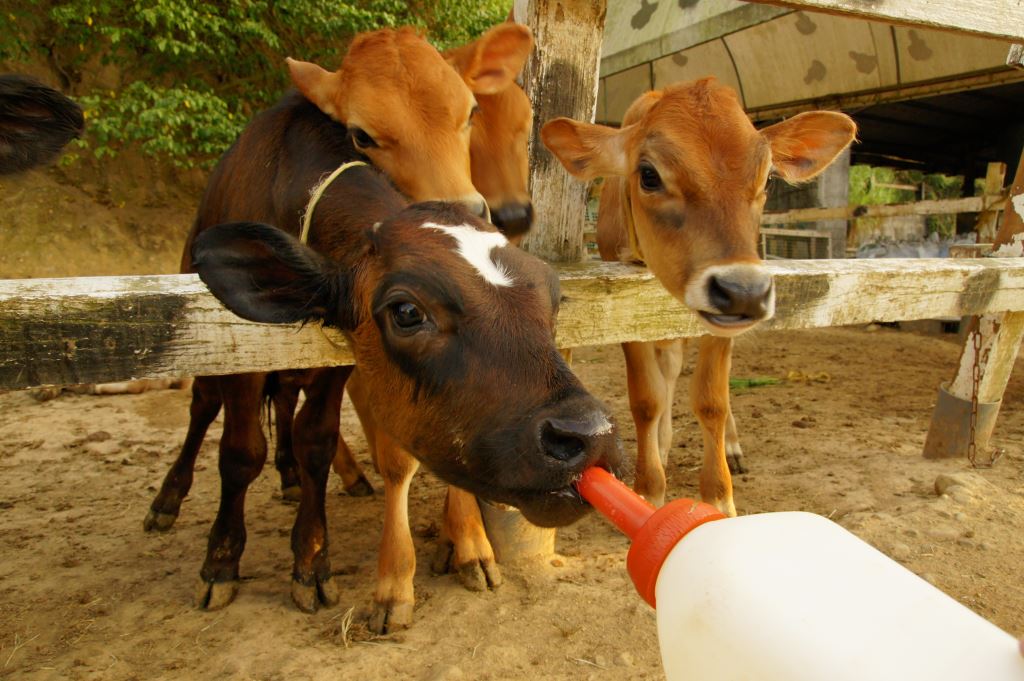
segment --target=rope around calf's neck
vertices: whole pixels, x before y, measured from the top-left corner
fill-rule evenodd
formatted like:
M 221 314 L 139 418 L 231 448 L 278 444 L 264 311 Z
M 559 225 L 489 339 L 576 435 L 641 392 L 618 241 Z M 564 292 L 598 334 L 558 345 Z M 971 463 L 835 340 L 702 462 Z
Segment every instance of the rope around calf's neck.
M 348 169 L 358 166 L 368 166 L 368 164 L 362 161 L 352 161 L 343 164 L 336 169 L 316 185 L 311 191 L 311 196 L 302 217 L 302 222 L 300 234 L 300 242 L 306 244 L 314 210 L 317 203 L 328 186 L 339 176 Z

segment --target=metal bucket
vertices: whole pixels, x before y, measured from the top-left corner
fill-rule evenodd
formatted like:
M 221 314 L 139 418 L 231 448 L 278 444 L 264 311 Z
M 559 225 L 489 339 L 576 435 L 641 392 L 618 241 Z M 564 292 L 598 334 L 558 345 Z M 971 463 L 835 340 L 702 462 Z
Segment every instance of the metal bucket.
M 971 433 L 971 422 L 972 402 L 950 394 L 947 390 L 949 384 L 942 384 L 939 389 L 937 401 L 925 443 L 923 454 L 925 458 L 951 458 L 967 456 Z M 975 445 L 978 452 L 986 452 L 1002 402 L 978 402 L 975 432 Z
M 505 564 L 546 559 L 554 554 L 556 528 L 541 528 L 530 523 L 519 510 L 511 506 L 494 504 L 478 498 L 479 505 L 485 529 L 492 546 L 498 563 Z

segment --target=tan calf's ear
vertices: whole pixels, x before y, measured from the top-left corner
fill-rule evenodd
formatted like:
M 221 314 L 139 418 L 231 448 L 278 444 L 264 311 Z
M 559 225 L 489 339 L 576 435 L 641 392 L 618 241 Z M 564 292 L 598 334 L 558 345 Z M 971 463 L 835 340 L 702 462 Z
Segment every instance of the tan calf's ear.
M 546 123 L 541 130 L 541 137 L 544 144 L 558 159 L 570 174 L 579 179 L 588 181 L 598 177 L 623 176 L 629 174 L 628 161 L 625 151 L 625 140 L 632 131 L 632 125 L 617 130 L 606 126 L 579 122 L 566 118 L 556 118 Z
M 342 122 L 341 115 L 334 104 L 333 95 L 338 88 L 337 81 L 337 74 L 326 70 L 314 63 L 296 60 L 289 57 L 286 61 L 292 82 L 301 93 L 327 115 Z
M 802 113 L 760 131 L 770 141 L 774 171 L 788 182 L 801 182 L 811 179 L 822 171 L 856 138 L 857 126 L 848 115 L 834 112 L 821 111 Z
M 471 43 L 446 53 L 446 59 L 459 72 L 467 86 L 476 94 L 495 94 L 512 85 L 523 67 L 533 48 L 533 39 L 531 30 L 523 25 L 505 22 L 490 29 L 479 38 Z

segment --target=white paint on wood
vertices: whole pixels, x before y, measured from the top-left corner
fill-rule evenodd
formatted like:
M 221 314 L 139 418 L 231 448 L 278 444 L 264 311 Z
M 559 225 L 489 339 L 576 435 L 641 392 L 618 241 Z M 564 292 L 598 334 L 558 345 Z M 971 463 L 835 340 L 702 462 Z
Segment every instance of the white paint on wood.
M 990 253 L 991 257 L 1020 257 L 1024 256 L 1024 233 L 1013 235 L 1009 243 L 1003 244 Z
M 1006 62 L 1007 65 L 1017 69 L 1024 69 L 1024 45 L 1018 44 L 1013 44 L 1010 47 Z
M 982 315 L 978 320 L 977 326 L 972 326 L 966 335 L 964 347 L 960 359 L 957 372 L 947 391 L 952 395 L 961 399 L 970 401 L 974 392 L 974 372 L 976 364 L 979 372 L 978 377 L 984 375 L 991 349 L 994 336 L 999 327 L 999 316 L 993 315 Z
M 1011 202 L 1013 206 L 1015 211 L 1022 220 L 1024 220 L 1024 193 L 1015 195 L 1011 198 Z

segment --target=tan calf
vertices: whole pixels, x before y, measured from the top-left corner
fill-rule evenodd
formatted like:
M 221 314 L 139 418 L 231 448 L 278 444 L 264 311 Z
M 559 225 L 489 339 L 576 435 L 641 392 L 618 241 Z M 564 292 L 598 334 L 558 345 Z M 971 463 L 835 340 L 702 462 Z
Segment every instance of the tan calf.
M 855 138 L 856 126 L 848 116 L 832 112 L 808 112 L 760 130 L 754 128 L 732 90 L 710 78 L 673 85 L 641 96 L 628 110 L 620 130 L 561 118 L 548 122 L 542 130 L 543 141 L 570 173 L 584 181 L 606 176 L 599 213 L 598 240 L 603 259 L 644 261 L 670 293 L 697 313 L 711 335 L 702 337 L 691 390 L 691 402 L 701 426 L 705 451 L 700 483 L 701 498 L 734 516 L 735 512 L 726 446 L 726 430 L 736 433 L 729 406 L 728 385 L 732 338 L 773 315 L 775 299 L 773 282 L 758 256 L 759 223 L 770 175 L 791 182 L 807 181 L 822 171 Z M 637 431 L 638 453 L 635 489 L 656 503 L 663 503 L 666 490 L 664 464 L 671 442 L 671 397 L 683 361 L 680 342 L 624 343 L 631 408 Z

